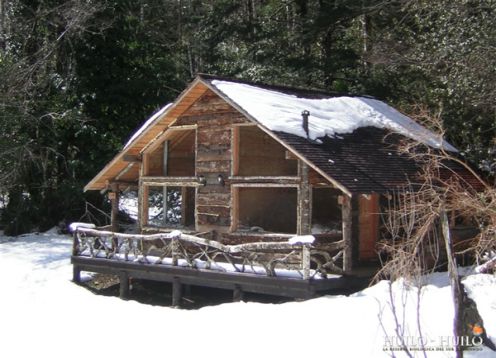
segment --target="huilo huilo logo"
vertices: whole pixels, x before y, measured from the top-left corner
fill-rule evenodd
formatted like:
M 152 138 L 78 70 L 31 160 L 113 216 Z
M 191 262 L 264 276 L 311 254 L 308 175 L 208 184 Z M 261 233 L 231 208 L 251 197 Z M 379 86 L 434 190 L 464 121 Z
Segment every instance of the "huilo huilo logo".
M 484 334 L 484 330 L 482 326 L 478 324 L 472 324 L 474 325 L 469 325 L 470 333 L 462 336 L 457 336 L 451 335 L 434 337 L 422 336 L 404 336 L 400 337 L 396 336 L 385 336 L 384 340 L 383 351 L 453 351 L 461 349 L 466 350 L 482 350 L 481 346 L 483 343 L 482 335 Z

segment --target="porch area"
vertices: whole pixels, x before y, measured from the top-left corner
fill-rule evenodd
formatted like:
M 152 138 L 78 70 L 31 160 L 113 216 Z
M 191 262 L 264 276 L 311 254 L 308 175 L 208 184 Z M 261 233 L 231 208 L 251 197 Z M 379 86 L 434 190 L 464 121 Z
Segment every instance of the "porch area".
M 280 238 L 276 241 L 261 241 L 230 245 L 208 238 L 208 233 L 192 235 L 177 231 L 148 235 L 126 234 L 83 227 L 76 227 L 73 232 L 74 238 L 71 261 L 73 265 L 73 281 L 81 282 L 81 271 L 118 275 L 120 286 L 120 298 L 128 299 L 131 279 L 140 279 L 172 283 L 172 306 L 179 306 L 185 289 L 189 286 L 199 286 L 232 290 L 234 301 L 242 300 L 245 292 L 306 299 L 327 293 L 332 290 L 360 288 L 366 286 L 373 273 L 361 271 L 360 275 L 345 269 L 347 247 L 344 240 L 332 240 L 310 236 L 296 236 L 289 238 Z

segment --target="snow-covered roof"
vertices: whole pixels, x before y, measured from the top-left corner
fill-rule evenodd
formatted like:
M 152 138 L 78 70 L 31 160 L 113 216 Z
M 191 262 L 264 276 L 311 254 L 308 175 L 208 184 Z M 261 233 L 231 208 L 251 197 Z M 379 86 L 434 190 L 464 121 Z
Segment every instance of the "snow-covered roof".
M 302 111 L 309 111 L 309 138 L 314 140 L 326 136 L 333 137 L 337 135 L 351 133 L 358 128 L 367 127 L 373 127 L 390 130 L 435 148 L 442 147 L 447 150 L 456 151 L 454 147 L 440 137 L 383 102 L 372 98 L 343 96 L 316 99 L 298 97 L 294 95 L 243 83 L 220 80 L 214 80 L 210 83 L 244 110 L 248 114 L 264 126 L 273 131 L 280 131 L 307 138 L 307 136 L 302 126 Z
M 127 142 L 125 145 L 123 149 L 125 149 L 130 146 L 133 141 L 137 138 L 149 127 L 153 124 L 155 120 L 159 118 L 173 103 L 169 103 L 163 107 L 156 112 L 149 118 L 145 121 L 141 127 L 135 132 Z

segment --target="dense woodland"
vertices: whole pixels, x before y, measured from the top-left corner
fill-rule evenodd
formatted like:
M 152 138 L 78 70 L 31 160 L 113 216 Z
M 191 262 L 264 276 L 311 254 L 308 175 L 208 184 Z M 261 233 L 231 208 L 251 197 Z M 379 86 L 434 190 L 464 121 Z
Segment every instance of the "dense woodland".
M 6 233 L 16 234 L 36 229 L 44 230 L 62 221 L 79 220 L 89 207 L 105 208 L 105 199 L 97 193 L 83 193 L 82 188 L 115 154 L 136 128 L 155 110 L 174 99 L 198 72 L 346 93 L 371 95 L 385 100 L 411 115 L 425 109 L 442 118 L 448 139 L 459 148 L 471 162 L 487 173 L 495 172 L 496 130 L 496 0 L 223 0 L 0 0 L 0 190 L 3 206 L 1 224 Z

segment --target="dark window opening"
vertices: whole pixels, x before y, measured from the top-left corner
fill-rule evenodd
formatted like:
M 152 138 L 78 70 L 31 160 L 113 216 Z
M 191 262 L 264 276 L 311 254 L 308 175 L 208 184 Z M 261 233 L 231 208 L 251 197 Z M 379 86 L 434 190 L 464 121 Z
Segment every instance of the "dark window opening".
M 237 175 L 242 176 L 293 176 L 297 175 L 297 160 L 288 157 L 285 148 L 279 143 L 263 131 L 256 127 L 239 127 L 239 167 Z
M 341 194 L 338 190 L 330 188 L 313 188 L 312 193 L 313 193 L 312 202 L 312 234 L 341 234 L 342 230 L 342 213 L 341 206 L 338 202 L 338 196 Z
M 268 188 L 252 188 L 244 187 L 238 189 L 239 206 L 238 221 L 237 227 L 239 231 L 265 232 L 296 233 L 297 201 L 297 188 L 291 188 L 272 187 Z
M 147 175 L 152 176 L 190 177 L 195 176 L 195 147 L 196 139 L 195 130 L 180 130 L 172 133 L 167 141 L 160 144 L 154 151 L 150 153 L 149 160 L 149 167 Z

